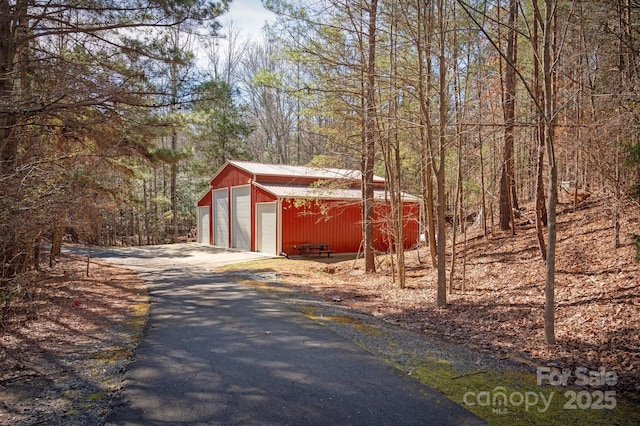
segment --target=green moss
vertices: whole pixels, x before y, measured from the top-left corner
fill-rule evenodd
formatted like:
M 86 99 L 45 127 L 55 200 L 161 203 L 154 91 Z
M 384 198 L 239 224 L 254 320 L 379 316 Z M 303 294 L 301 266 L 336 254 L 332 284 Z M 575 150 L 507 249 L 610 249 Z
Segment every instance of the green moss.
M 302 314 L 313 320 L 317 320 L 318 318 L 317 311 L 318 313 L 319 309 L 315 307 L 311 306 L 307 306 L 299 310 Z
M 135 338 L 140 335 L 148 319 L 150 306 L 147 295 L 145 295 L 145 301 L 137 304 L 132 307 L 130 315 L 126 322 L 128 330 Z
M 325 322 L 329 321 L 344 325 L 349 325 L 357 331 L 363 334 L 374 336 L 380 336 L 384 333 L 377 327 L 352 317 L 339 315 L 335 316 L 330 316 L 318 315 L 317 313 L 319 309 L 312 307 L 305 307 L 299 311 L 314 321 Z
M 440 359 L 431 359 L 422 363 L 412 371 L 412 375 L 423 383 L 441 392 L 449 398 L 483 418 L 491 425 L 565 425 L 569 424 L 610 425 L 623 425 L 640 424 L 640 415 L 631 404 L 614 395 L 616 406 L 612 409 L 579 408 L 576 403 L 570 405 L 570 392 L 587 392 L 593 403 L 597 400 L 596 389 L 575 389 L 537 385 L 535 375 L 522 373 L 487 370 L 464 372 L 455 370 L 448 361 Z M 612 405 L 605 399 L 601 405 Z M 588 401 L 586 394 L 582 402 Z
M 84 400 L 91 402 L 99 401 L 100 400 L 105 398 L 107 396 L 102 392 L 94 392 L 96 393 L 92 393 L 84 397 Z
M 114 364 L 119 362 L 131 356 L 132 354 L 132 350 L 128 348 L 116 347 L 108 347 L 93 356 L 96 359 L 103 361 L 107 364 Z

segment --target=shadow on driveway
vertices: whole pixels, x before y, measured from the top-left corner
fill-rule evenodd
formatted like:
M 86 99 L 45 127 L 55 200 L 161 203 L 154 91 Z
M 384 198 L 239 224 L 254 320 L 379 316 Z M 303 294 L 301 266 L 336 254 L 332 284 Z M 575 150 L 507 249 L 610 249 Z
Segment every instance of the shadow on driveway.
M 116 257 L 99 254 L 102 259 L 137 267 L 149 287 L 151 302 L 150 318 L 131 365 L 126 374 L 124 387 L 115 403 L 107 424 L 220 424 L 231 425 L 262 424 L 440 425 L 483 424 L 482 420 L 452 401 L 393 368 L 381 360 L 290 308 L 283 302 L 268 297 L 227 279 L 223 275 L 181 262 L 166 261 L 173 256 L 149 256 L 151 251 L 124 258 L 121 249 Z

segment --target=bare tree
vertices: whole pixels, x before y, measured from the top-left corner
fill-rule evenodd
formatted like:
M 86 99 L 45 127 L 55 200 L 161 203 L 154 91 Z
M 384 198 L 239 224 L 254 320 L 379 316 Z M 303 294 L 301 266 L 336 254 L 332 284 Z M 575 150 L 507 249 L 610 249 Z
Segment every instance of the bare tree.
M 514 179 L 514 139 L 515 117 L 516 83 L 517 43 L 517 32 L 518 0 L 509 0 L 507 31 L 506 68 L 504 74 L 503 109 L 504 115 L 504 145 L 502 173 L 500 183 L 499 222 L 501 230 L 511 229 L 515 234 L 514 211 L 517 205 L 516 193 Z

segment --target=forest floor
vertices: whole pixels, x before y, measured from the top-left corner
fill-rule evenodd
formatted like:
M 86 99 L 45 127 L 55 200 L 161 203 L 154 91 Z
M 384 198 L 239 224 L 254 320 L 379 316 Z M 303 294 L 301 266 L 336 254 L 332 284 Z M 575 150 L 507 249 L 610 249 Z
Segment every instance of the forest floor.
M 370 313 L 378 318 L 427 335 L 441 336 L 533 366 L 547 366 L 569 369 L 573 374 L 579 368 L 617 374 L 615 389 L 638 398 L 640 394 L 640 263 L 635 260 L 636 252 L 630 234 L 640 231 L 640 216 L 636 205 L 627 206 L 620 234 L 621 247 L 614 249 L 610 199 L 583 200 L 575 209 L 569 200 L 559 205 L 556 283 L 556 346 L 547 346 L 544 339 L 545 266 L 539 253 L 532 212 L 524 211 L 514 237 L 508 232 L 496 232 L 492 237 L 480 238 L 478 225 L 469 230 L 465 250 L 462 236 L 458 235 L 457 254 L 453 291 L 447 294 L 447 308 L 435 307 L 437 271 L 432 268 L 427 247 L 406 252 L 406 286 L 402 290 L 393 279 L 391 257 L 377 257 L 377 274 L 364 274 L 364 260 L 338 256 L 301 259 L 297 256 L 291 261 L 257 263 L 255 267 L 274 271 L 281 286 L 312 292 L 340 304 Z M 532 223 L 524 223 L 528 215 Z
M 149 305 L 146 287 L 140 278 L 130 270 L 93 260 L 90 266 L 90 275 L 86 277 L 86 259 L 75 255 L 62 255 L 54 268 L 45 267 L 24 276 L 10 303 L 3 303 L 0 332 L 0 424 L 7 425 L 94 425 L 103 424 L 108 413 L 113 395 L 123 385 L 123 375 L 146 323 Z

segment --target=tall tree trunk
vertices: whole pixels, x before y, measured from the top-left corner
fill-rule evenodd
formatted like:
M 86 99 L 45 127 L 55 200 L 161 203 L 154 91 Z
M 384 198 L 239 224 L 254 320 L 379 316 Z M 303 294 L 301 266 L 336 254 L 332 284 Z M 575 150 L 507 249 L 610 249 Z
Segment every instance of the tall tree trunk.
M 449 281 L 449 294 L 453 294 L 454 284 L 454 276 L 457 257 L 456 254 L 456 241 L 458 224 L 460 224 L 461 230 L 464 233 L 463 223 L 464 219 L 461 215 L 455 213 L 461 208 L 460 204 L 462 200 L 462 150 L 461 135 L 458 135 L 457 164 L 458 170 L 456 184 L 453 221 L 452 232 L 452 244 L 451 263 Z
M 150 208 L 149 197 L 147 187 L 147 180 L 143 179 L 142 183 L 143 187 L 143 199 L 144 229 L 146 237 L 146 244 L 151 246 L 151 241 L 150 218 Z
M 434 208 L 433 168 L 432 162 L 433 158 L 428 155 L 426 146 L 429 142 L 425 141 L 424 130 L 425 124 L 421 124 L 421 148 L 420 152 L 421 158 L 421 172 L 423 204 L 423 208 L 426 216 L 426 237 L 429 248 L 432 266 L 434 269 L 437 265 L 436 252 L 436 231 Z
M 171 235 L 171 240 L 174 244 L 178 239 L 178 212 L 177 181 L 178 168 L 176 155 L 170 165 L 170 184 L 171 216 L 171 226 L 172 230 Z M 177 94 L 178 86 L 177 75 L 177 64 L 171 64 L 172 84 L 172 89 L 171 111 L 174 115 L 177 111 Z M 177 152 L 178 146 L 178 134 L 176 129 L 172 129 L 171 138 L 171 149 L 175 156 Z
M 557 230 L 556 210 L 557 200 L 557 167 L 554 148 L 555 130 L 555 125 L 553 81 L 552 40 L 557 5 L 556 0 L 545 0 L 545 13 L 543 23 L 543 54 L 542 65 L 544 106 L 545 140 L 549 166 L 549 189 L 548 212 L 548 243 L 545 294 L 545 312 L 544 316 L 545 328 L 545 340 L 548 345 L 555 345 L 556 341 L 555 330 L 555 262 Z
M 59 217 L 54 224 L 51 230 L 52 235 L 51 240 L 51 246 L 49 260 L 49 267 L 54 267 L 56 258 L 61 252 L 64 230 L 64 226 L 60 222 Z
M 538 53 L 540 49 L 538 36 L 539 30 L 539 26 L 538 19 L 534 19 L 532 40 L 531 41 L 534 54 L 533 62 L 534 66 L 534 99 L 531 100 L 535 105 L 536 116 L 538 117 L 538 122 L 535 131 L 536 142 L 537 148 L 535 185 L 535 219 L 536 235 L 539 249 L 542 260 L 546 262 L 547 256 L 547 252 L 543 229 L 547 224 L 547 217 L 544 187 L 544 165 L 545 143 L 546 139 L 545 134 L 546 129 L 544 121 L 544 111 L 539 108 L 543 105 L 543 95 L 540 80 L 540 65 Z M 536 3 L 534 1 L 534 8 L 536 16 L 540 14 Z
M 171 164 L 170 172 L 171 174 L 170 180 L 171 190 L 171 206 L 172 212 L 171 229 L 172 227 L 171 241 L 174 243 L 178 241 L 178 208 L 177 185 L 177 171 L 178 167 L 176 162 Z M 177 135 L 173 134 L 172 137 L 172 149 L 177 152 Z
M 422 1 L 417 4 L 417 17 L 418 21 L 416 37 L 416 45 L 418 57 L 418 94 L 420 105 L 420 138 L 421 142 L 420 149 L 422 193 L 423 197 L 423 206 L 426 218 L 426 235 L 431 257 L 432 267 L 437 267 L 436 250 L 436 230 L 434 208 L 433 169 L 433 138 L 431 114 L 431 99 L 429 95 L 431 88 L 431 58 L 432 8 L 427 6 Z M 426 11 L 426 16 L 422 13 Z
M 404 252 L 403 221 L 402 178 L 401 172 L 402 168 L 400 154 L 400 140 L 398 136 L 399 119 L 398 114 L 398 95 L 397 44 L 396 28 L 397 22 L 395 3 L 391 6 L 389 37 L 389 73 L 390 87 L 389 112 L 388 116 L 389 120 L 388 130 L 386 164 L 387 174 L 390 178 L 389 183 L 389 188 L 391 196 L 391 215 L 393 230 L 393 246 L 395 251 L 399 288 L 405 288 L 406 284 Z
M 457 256 L 456 255 L 457 229 L 459 224 L 461 232 L 464 232 L 464 222 L 462 200 L 462 181 L 463 173 L 462 168 L 463 130 L 462 126 L 463 116 L 462 109 L 460 103 L 460 96 L 461 90 L 459 82 L 458 59 L 458 49 L 457 32 L 453 32 L 453 56 L 452 60 L 453 64 L 453 75 L 454 109 L 456 121 L 456 128 L 457 150 L 456 154 L 457 162 L 457 174 L 453 213 L 452 239 L 451 262 L 449 281 L 449 294 L 452 294 L 454 289 L 454 279 Z M 454 3 L 453 10 L 453 20 L 456 21 L 456 9 Z
M 364 183 L 364 240 L 365 272 L 375 272 L 374 233 L 374 189 L 373 182 L 377 128 L 376 130 L 375 86 L 376 82 L 376 33 L 377 11 L 377 0 L 371 0 L 369 4 L 368 45 L 368 55 L 366 67 L 365 118 L 365 141 L 363 165 Z
M 516 79 L 517 41 L 517 33 L 516 28 L 517 22 L 518 0 L 510 0 L 507 35 L 507 42 L 504 96 L 503 108 L 504 120 L 504 154 L 502 174 L 500 182 L 499 223 L 502 230 L 511 229 L 515 234 L 515 226 L 513 212 L 517 206 L 514 176 L 514 137 L 515 115 Z
M 395 167 L 398 174 L 395 198 L 395 207 L 396 211 L 395 220 L 396 227 L 395 244 L 398 268 L 399 285 L 401 289 L 406 287 L 406 271 L 404 245 L 404 235 L 403 224 L 404 208 L 403 199 L 401 194 L 402 182 L 400 171 L 401 170 L 400 147 L 396 145 L 395 154 Z
M 547 256 L 546 244 L 544 238 L 543 227 L 547 225 L 547 213 L 545 207 L 545 200 L 543 176 L 544 151 L 544 129 L 538 129 L 539 134 L 538 139 L 536 174 L 535 214 L 535 223 L 538 245 L 542 260 L 546 262 Z
M 9 110 L 11 106 L 15 106 L 14 89 L 16 50 L 16 32 L 14 27 L 17 18 L 14 14 L 24 7 L 26 12 L 26 1 L 19 2 L 23 6 L 15 6 L 13 13 L 10 0 L 0 0 L 0 102 L 3 106 L 0 116 L 0 174 L 5 175 L 13 169 L 17 154 L 18 140 L 14 135 L 14 130 L 18 120 L 17 112 Z
M 487 208 L 485 192 L 486 192 L 485 181 L 484 163 L 483 146 L 483 141 L 482 128 L 478 127 L 479 156 L 480 166 L 481 193 L 481 216 L 482 222 L 483 236 L 486 237 L 487 235 L 487 220 L 486 216 Z
M 439 67 L 439 116 L 438 167 L 436 171 L 437 189 L 437 215 L 438 229 L 437 250 L 438 272 L 437 292 L 436 305 L 443 308 L 447 304 L 446 293 L 446 243 L 445 210 L 446 197 L 445 190 L 445 165 L 447 110 L 447 100 L 448 94 L 446 88 L 446 69 L 445 52 L 446 36 L 444 20 L 444 11 L 445 5 L 443 0 L 438 0 L 438 13 L 439 47 L 438 57 Z

